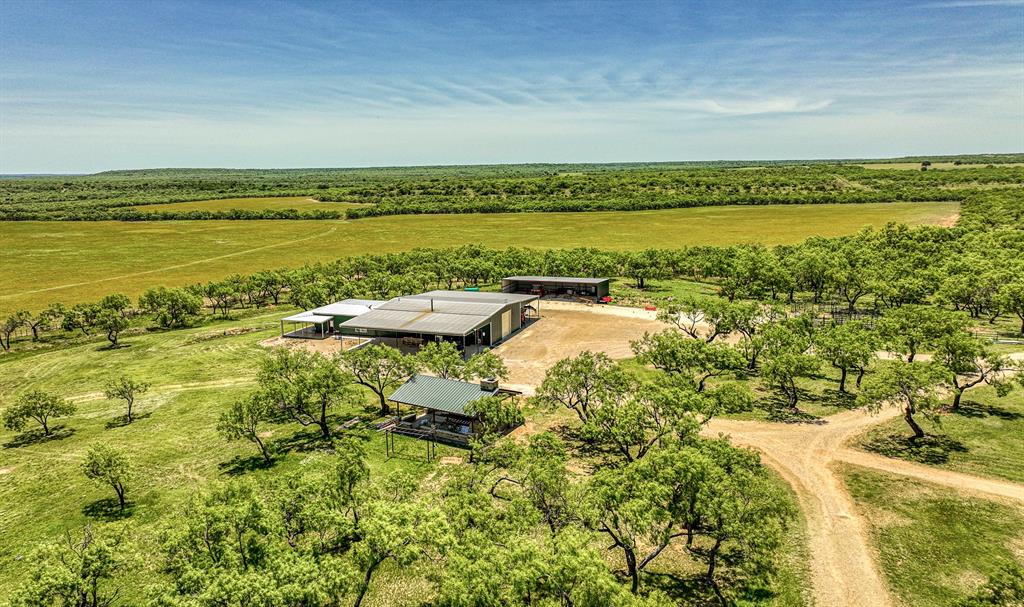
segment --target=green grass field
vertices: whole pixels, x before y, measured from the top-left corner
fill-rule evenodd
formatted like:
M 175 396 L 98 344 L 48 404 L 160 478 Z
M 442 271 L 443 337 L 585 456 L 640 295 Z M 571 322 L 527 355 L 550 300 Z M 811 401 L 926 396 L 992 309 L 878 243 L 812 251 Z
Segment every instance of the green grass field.
M 227 443 L 214 431 L 219 414 L 227 405 L 253 389 L 262 340 L 277 335 L 277 319 L 292 310 L 285 307 L 236 320 L 215 321 L 199 327 L 170 331 L 147 331 L 136 327 L 123 337 L 124 347 L 109 351 L 102 336 L 75 338 L 59 347 L 22 351 L 0 358 L 0 410 L 25 388 L 43 388 L 75 401 L 79 410 L 71 417 L 59 419 L 55 437 L 48 440 L 0 430 L 0 556 L 0 605 L 26 573 L 23 557 L 37 544 L 88 524 L 129 523 L 144 555 L 158 555 L 157 537 L 161 523 L 208 483 L 243 475 L 263 481 L 297 469 L 319 457 L 322 443 L 296 424 L 268 424 L 269 441 L 278 447 L 278 459 L 270 469 L 263 466 L 251 443 Z M 750 589 L 748 605 L 799 607 L 810 604 L 805 527 L 797 521 L 778 557 L 776 573 L 770 582 Z M 110 489 L 88 482 L 80 469 L 87 447 L 100 440 L 127 450 L 137 471 L 128 488 L 129 516 L 118 516 Z M 422 605 L 431 590 L 423 575 L 428 563 L 410 570 L 387 564 L 376 579 L 365 604 L 383 607 Z M 366 442 L 368 461 L 374 474 L 400 469 L 423 478 L 440 470 L 436 462 L 425 462 L 423 441 L 397 436 L 398 457 L 386 459 L 382 434 L 371 434 Z M 136 402 L 137 421 L 127 426 L 120 423 L 121 406 L 102 397 L 104 382 L 122 373 L 152 383 L 152 388 Z M 652 569 L 650 583 L 671 588 L 681 576 L 697 575 L 682 554 L 665 554 Z M 140 604 L 157 563 L 152 556 L 138 568 L 121 575 L 126 594 L 122 604 Z M 354 404 L 335 412 L 336 423 L 358 415 L 371 420 L 378 413 L 373 396 L 366 392 L 365 406 Z M 466 451 L 438 445 L 437 455 L 466 457 Z M 529 407 L 530 416 L 554 415 Z
M 8 287 L 0 296 L 0 317 L 18 309 L 38 310 L 53 302 L 73 303 L 94 300 L 114 291 L 135 296 L 153 285 L 182 285 L 211 280 L 228 275 L 334 259 L 342 256 L 474 243 L 500 247 L 516 245 L 542 248 L 588 246 L 624 250 L 691 245 L 727 245 L 746 242 L 770 244 L 794 243 L 813 235 L 836 236 L 892 221 L 913 224 L 950 223 L 959 211 L 958 203 L 888 203 L 882 204 L 750 206 L 712 207 L 636 212 L 397 216 L 348 221 L 9 222 L 0 223 L 0 241 L 5 242 L 0 281 Z
M 880 564 L 895 595 L 908 607 L 946 607 L 975 592 L 999 566 L 1021 560 L 1020 552 L 1024 536 L 1024 508 L 961 495 L 946 488 L 845 465 L 843 472 L 845 481 L 861 513 L 869 523 L 870 533 L 880 557 Z
M 162 204 L 149 204 L 130 207 L 134 210 L 160 212 L 185 211 L 223 211 L 235 209 L 248 210 L 275 210 L 294 209 L 300 211 L 329 210 L 344 210 L 345 208 L 366 206 L 358 203 L 336 202 L 323 202 L 307 197 L 268 197 L 266 198 L 232 198 L 194 201 Z
M 921 423 L 930 436 L 916 445 L 908 440 L 910 433 L 903 419 L 896 419 L 873 429 L 858 439 L 857 444 L 862 448 L 881 454 L 976 475 L 999 477 L 1024 484 L 1024 395 L 1019 390 L 999 399 L 990 387 L 982 387 L 964 393 L 961 412 L 940 415 L 937 422 L 922 417 Z
M 20 558 L 39 543 L 91 523 L 120 520 L 110 509 L 112 492 L 87 480 L 79 468 L 89 445 L 102 440 L 127 450 L 138 473 L 129 485 L 130 523 L 145 543 L 155 542 L 158 523 L 181 506 L 189 496 L 215 479 L 224 480 L 242 473 L 261 479 L 292 470 L 316 455 L 319 442 L 297 424 L 268 425 L 272 442 L 288 443 L 289 449 L 272 468 L 263 469 L 250 442 L 228 443 L 216 434 L 217 417 L 228 404 L 252 390 L 261 341 L 277 334 L 282 309 L 255 317 L 183 330 L 126 335 L 125 347 L 107 351 L 100 335 L 60 349 L 26 352 L 0 359 L 0 409 L 8 403 L 10 397 L 29 387 L 47 389 L 77 402 L 78 413 L 60 421 L 55 439 L 32 441 L 9 431 L 0 431 L 0 538 L 0 605 L 24 572 Z M 422 476 L 436 467 L 424 461 L 423 442 L 396 436 L 399 457 L 386 461 L 383 438 L 375 433 L 367 443 L 368 463 L 377 472 L 400 469 Z M 122 373 L 152 383 L 152 389 L 137 401 L 138 420 L 128 426 L 117 423 L 122 407 L 102 397 L 103 383 Z M 368 409 L 356 404 L 335 414 L 339 422 L 357 415 L 376 416 L 376 406 L 367 398 Z M 144 591 L 149 566 L 129 579 L 134 594 Z M 375 591 L 372 605 L 411 604 L 392 603 Z M 130 593 L 124 604 L 138 604 L 142 597 Z M 451 454 L 457 450 L 438 445 L 438 456 Z M 155 553 L 157 547 L 146 545 L 144 552 Z M 390 591 L 386 584 L 376 590 Z

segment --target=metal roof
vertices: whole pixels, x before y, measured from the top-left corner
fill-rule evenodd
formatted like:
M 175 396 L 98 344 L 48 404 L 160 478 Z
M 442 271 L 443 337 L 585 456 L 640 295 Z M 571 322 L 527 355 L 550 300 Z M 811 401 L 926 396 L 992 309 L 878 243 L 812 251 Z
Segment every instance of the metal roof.
M 483 303 L 496 303 L 505 304 L 531 301 L 539 298 L 534 295 L 496 292 L 465 291 L 435 290 L 420 294 L 411 296 L 407 298 L 444 300 L 455 301 L 469 301 Z
M 567 284 L 577 284 L 596 285 L 611 280 L 607 278 L 566 277 L 552 276 L 511 276 L 503 279 L 503 283 L 505 281 L 532 282 L 536 283 L 553 282 Z
M 424 333 L 463 337 L 490 320 L 490 315 L 460 314 L 424 311 L 396 310 L 378 308 L 344 322 L 340 325 L 345 328 L 414 333 Z
M 507 304 L 481 302 L 438 300 L 429 298 L 407 297 L 399 297 L 381 305 L 378 309 L 428 312 L 480 316 L 490 316 L 501 311 Z
M 373 300 L 348 299 L 325 305 L 310 311 L 317 314 L 332 316 L 358 316 L 368 311 L 385 303 L 384 301 Z
M 511 304 L 536 300 L 538 296 L 503 293 L 454 291 L 437 290 L 415 295 L 399 297 L 383 302 L 341 324 L 344 328 L 460 336 L 467 335 L 507 309 Z
M 319 323 L 323 323 L 332 320 L 333 316 L 327 316 L 315 314 L 311 312 L 302 312 L 297 314 L 283 318 L 282 321 L 296 322 Z
M 493 396 L 498 390 L 491 391 L 483 390 L 480 385 L 463 381 L 418 374 L 413 376 L 394 392 L 389 399 L 393 402 L 466 416 L 465 408 L 469 403 L 484 397 Z

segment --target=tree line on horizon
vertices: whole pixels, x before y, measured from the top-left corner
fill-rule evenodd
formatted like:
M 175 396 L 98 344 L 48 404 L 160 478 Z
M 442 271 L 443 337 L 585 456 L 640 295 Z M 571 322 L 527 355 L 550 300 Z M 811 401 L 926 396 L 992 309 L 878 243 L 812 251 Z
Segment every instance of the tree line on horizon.
M 581 212 L 599 210 L 643 210 L 724 205 L 857 203 L 904 201 L 960 201 L 983 192 L 1014 190 L 1024 179 L 1024 167 L 1006 166 L 939 171 L 877 170 L 850 165 L 772 166 L 747 169 L 664 167 L 655 169 L 642 166 L 631 168 L 540 170 L 461 167 L 411 170 L 360 170 L 329 172 L 283 171 L 232 172 L 208 171 L 131 172 L 97 176 L 0 179 L 0 220 L 129 221 L 219 219 L 356 219 L 381 215 L 404 214 L 534 212 Z M 326 202 L 358 203 L 363 206 L 300 212 L 294 209 L 161 211 L 159 205 L 167 203 L 247 197 L 290 197 L 305 196 Z M 132 208 L 150 204 L 150 209 Z

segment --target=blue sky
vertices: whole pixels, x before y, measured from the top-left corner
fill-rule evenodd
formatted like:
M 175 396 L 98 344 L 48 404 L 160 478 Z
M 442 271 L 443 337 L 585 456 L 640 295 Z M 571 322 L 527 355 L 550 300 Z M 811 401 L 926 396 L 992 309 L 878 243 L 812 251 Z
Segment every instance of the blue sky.
M 1024 151 L 1024 3 L 1014 0 L 929 0 L 902 2 L 431 2 L 89 1 L 3 0 L 0 4 L 0 173 L 77 172 L 149 167 L 306 167 L 527 162 L 876 157 L 895 155 Z

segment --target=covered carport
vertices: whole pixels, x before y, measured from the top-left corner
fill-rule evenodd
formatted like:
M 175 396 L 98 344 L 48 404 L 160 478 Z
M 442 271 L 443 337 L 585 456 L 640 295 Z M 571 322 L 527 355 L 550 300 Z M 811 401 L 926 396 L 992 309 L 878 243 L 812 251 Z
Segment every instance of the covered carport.
M 281 319 L 281 337 L 308 339 L 325 339 L 330 333 L 330 323 L 334 317 L 306 311 Z M 286 332 L 286 322 L 289 330 Z
M 600 301 L 609 295 L 610 287 L 610 278 L 602 278 L 541 276 L 513 276 L 502 279 L 502 292 L 509 293 L 530 294 L 538 297 L 555 296 L 581 297 Z

